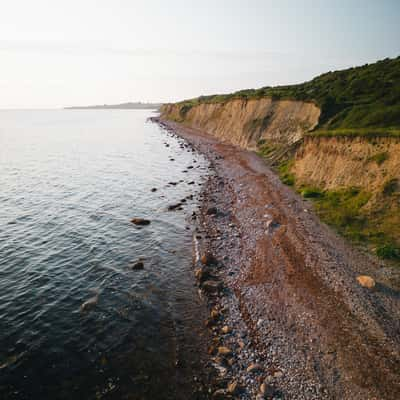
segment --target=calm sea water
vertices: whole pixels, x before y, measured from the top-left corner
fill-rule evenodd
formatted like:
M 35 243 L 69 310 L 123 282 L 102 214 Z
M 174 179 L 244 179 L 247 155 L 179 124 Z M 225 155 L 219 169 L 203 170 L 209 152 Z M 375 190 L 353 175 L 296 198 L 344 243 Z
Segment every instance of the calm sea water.
M 185 197 L 199 192 L 208 165 L 201 155 L 188 151 L 156 125 L 145 120 L 152 115 L 150 111 L 86 110 L 56 110 L 50 111 L 0 111 L 0 399 L 172 399 L 187 398 L 193 386 L 193 376 L 200 367 L 204 306 L 199 302 L 191 271 L 191 237 L 189 216 L 196 206 L 195 200 L 187 202 L 184 210 L 171 212 L 166 207 Z M 129 222 L 134 216 L 152 219 L 151 225 L 139 229 Z M 92 297 L 97 304 L 82 313 L 81 305 Z M 145 268 L 141 271 L 133 270 L 132 265 L 140 258 L 144 259 Z M 168 182 L 180 182 L 175 187 Z

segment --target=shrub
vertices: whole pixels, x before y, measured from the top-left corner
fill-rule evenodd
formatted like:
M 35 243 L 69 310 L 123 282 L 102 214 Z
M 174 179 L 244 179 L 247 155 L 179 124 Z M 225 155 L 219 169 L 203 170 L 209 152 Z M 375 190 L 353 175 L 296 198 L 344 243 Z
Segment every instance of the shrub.
M 400 247 L 397 246 L 393 244 L 384 244 L 386 245 L 379 246 L 376 251 L 376 253 L 380 258 L 387 259 L 400 260 Z
M 301 192 L 302 196 L 306 198 L 318 198 L 323 196 L 323 192 L 320 189 L 316 188 L 304 188 Z
M 367 160 L 369 161 L 373 161 L 380 165 L 389 158 L 388 153 L 386 152 L 381 152 L 383 153 L 374 154 L 376 155 L 372 156 Z
M 398 180 L 395 178 L 391 179 L 388 179 L 390 180 L 386 181 L 383 187 L 382 193 L 387 196 L 389 196 L 396 192 L 398 187 Z

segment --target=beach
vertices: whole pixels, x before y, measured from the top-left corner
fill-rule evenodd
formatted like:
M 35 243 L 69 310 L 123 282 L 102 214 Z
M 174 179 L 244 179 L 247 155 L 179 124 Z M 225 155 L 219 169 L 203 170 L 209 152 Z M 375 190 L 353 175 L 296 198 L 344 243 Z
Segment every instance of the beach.
M 383 265 L 374 257 L 348 244 L 314 215 L 312 205 L 281 183 L 278 177 L 256 154 L 219 141 L 201 132 L 170 121 L 154 118 L 167 130 L 182 137 L 209 160 L 213 170 L 201 195 L 201 210 L 196 216 L 194 274 L 202 294 L 207 299 L 210 316 L 205 322 L 212 335 L 209 351 L 211 364 L 217 370 L 213 398 L 252 398 L 327 399 L 333 398 L 354 399 L 397 399 L 400 395 L 398 373 L 400 366 L 399 339 L 400 301 L 391 287 L 391 282 L 398 277 L 398 272 Z M 362 287 L 355 279 L 361 275 L 373 275 L 377 283 L 373 290 Z

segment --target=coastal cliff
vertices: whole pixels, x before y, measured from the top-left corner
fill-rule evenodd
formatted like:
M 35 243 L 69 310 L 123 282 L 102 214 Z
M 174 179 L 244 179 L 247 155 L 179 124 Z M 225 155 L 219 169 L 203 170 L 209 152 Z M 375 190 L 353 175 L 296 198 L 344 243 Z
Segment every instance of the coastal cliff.
M 255 151 L 279 172 L 283 182 L 291 186 L 305 197 L 315 202 L 316 210 L 323 221 L 335 227 L 345 236 L 367 246 L 383 258 L 400 260 L 400 57 L 393 59 L 386 59 L 373 64 L 341 71 L 326 73 L 308 82 L 297 85 L 245 90 L 225 95 L 205 96 L 172 104 L 166 104 L 161 107 L 161 118 L 179 123 L 186 127 L 193 128 L 213 136 L 221 142 L 235 145 L 247 150 Z
M 274 100 L 270 98 L 262 98 L 260 99 L 234 99 L 221 103 L 202 103 L 189 108 L 183 104 L 166 104 L 161 109 L 161 117 L 183 123 L 187 126 L 201 130 L 222 140 L 250 150 L 256 150 L 259 142 L 263 140 L 271 141 L 282 144 L 293 144 L 303 137 L 305 132 L 311 131 L 317 126 L 320 114 L 320 108 L 312 102 L 306 102 L 290 100 Z

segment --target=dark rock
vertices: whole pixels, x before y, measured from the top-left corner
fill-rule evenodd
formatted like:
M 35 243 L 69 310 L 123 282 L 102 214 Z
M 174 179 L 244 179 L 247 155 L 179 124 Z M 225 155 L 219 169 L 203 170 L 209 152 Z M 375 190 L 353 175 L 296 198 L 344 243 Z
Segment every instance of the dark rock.
M 190 181 L 189 183 L 188 181 L 188 185 L 193 185 L 196 183 L 194 181 Z
M 257 373 L 262 371 L 263 369 L 263 368 L 260 364 L 254 363 L 253 363 L 249 365 L 246 371 L 248 372 L 246 373 Z
M 144 265 L 143 261 L 140 260 L 136 262 L 132 267 L 133 270 L 140 270 L 144 269 Z
M 151 192 L 156 192 L 157 190 L 157 188 L 153 188 L 152 187 Z
M 217 264 L 217 260 L 216 259 L 211 252 L 208 251 L 201 256 L 200 260 L 203 265 L 207 265 L 207 266 L 211 265 L 215 265 Z
M 133 218 L 131 221 L 132 223 L 136 225 L 141 226 L 149 225 L 151 222 L 152 221 L 142 218 Z
M 209 269 L 203 268 L 199 268 L 195 270 L 195 276 L 197 280 L 201 283 L 202 283 L 211 277 L 210 271 L 207 270 Z
M 213 294 L 217 293 L 221 290 L 222 286 L 222 285 L 220 282 L 211 280 L 207 280 L 202 283 L 202 289 L 207 293 Z
M 210 207 L 207 211 L 207 215 L 214 215 L 218 214 L 218 209 L 215 207 Z
M 182 209 L 182 203 L 178 203 L 176 204 L 170 205 L 168 206 L 168 210 L 171 211 Z

